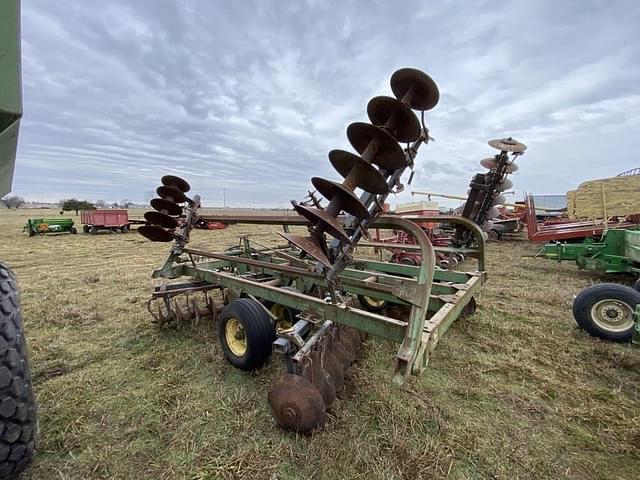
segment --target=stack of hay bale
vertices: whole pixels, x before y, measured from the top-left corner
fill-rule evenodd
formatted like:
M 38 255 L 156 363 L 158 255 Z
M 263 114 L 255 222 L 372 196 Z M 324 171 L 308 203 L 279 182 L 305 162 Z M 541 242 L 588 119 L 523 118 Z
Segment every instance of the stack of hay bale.
M 600 218 L 623 217 L 640 213 L 640 175 L 626 175 L 585 182 L 579 185 L 578 189 L 567 192 L 567 208 L 569 217 L 575 219 L 591 219 Z

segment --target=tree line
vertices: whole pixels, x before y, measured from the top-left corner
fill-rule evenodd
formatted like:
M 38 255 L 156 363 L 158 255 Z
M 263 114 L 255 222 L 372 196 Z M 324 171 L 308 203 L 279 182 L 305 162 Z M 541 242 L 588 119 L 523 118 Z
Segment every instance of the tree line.
M 87 200 L 80 200 L 76 198 L 71 198 L 69 199 L 63 199 L 58 202 L 58 204 L 62 212 L 67 211 L 75 211 L 77 215 L 80 210 L 92 210 L 98 208 L 130 208 L 135 204 L 127 199 L 124 199 L 118 202 L 109 203 L 103 200 L 98 200 L 94 202 Z M 24 206 L 26 202 L 21 196 L 6 196 L 0 200 L 0 203 L 4 204 L 9 209 L 13 208 L 17 209 Z

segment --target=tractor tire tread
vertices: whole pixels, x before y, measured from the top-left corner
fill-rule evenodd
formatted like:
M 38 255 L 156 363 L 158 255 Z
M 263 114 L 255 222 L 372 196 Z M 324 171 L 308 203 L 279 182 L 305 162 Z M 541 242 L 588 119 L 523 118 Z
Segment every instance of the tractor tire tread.
M 37 431 L 36 403 L 33 392 L 25 339 L 23 331 L 18 288 L 16 279 L 6 265 L 0 263 L 0 478 L 14 478 L 31 463 L 36 453 Z

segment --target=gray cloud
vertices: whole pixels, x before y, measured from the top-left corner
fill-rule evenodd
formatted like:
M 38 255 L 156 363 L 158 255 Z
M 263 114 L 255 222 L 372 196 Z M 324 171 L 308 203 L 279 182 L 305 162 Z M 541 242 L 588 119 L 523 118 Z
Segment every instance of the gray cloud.
M 377 1 L 237 2 L 129 0 L 57 2 L 34 0 L 23 3 L 23 72 L 25 113 L 13 191 L 30 199 L 55 200 L 67 196 L 114 200 L 126 197 L 140 202 L 166 172 L 185 176 L 209 205 L 221 204 L 223 187 L 231 205 L 277 205 L 305 195 L 311 175 L 336 177 L 325 156 L 331 148 L 349 148 L 344 131 L 349 122 L 366 120 L 366 103 L 373 94 L 389 94 L 388 77 L 397 67 L 412 66 L 428 71 L 441 87 L 441 102 L 427 117 L 435 141 L 418 156 L 414 188 L 462 194 L 480 159 L 492 154 L 487 139 L 511 134 L 530 146 L 513 181 L 518 192 L 562 193 L 587 179 L 609 176 L 636 166 L 640 141 L 635 133 L 640 125 L 640 45 L 637 41 L 640 5 L 633 1 L 485 1 L 467 2 Z M 395 200 L 410 201 L 408 192 Z

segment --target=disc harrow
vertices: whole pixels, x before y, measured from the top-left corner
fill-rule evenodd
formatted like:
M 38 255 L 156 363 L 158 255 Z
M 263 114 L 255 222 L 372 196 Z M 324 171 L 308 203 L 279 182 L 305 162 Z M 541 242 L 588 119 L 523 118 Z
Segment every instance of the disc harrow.
M 315 189 L 303 202 L 291 202 L 297 215 L 275 216 L 213 216 L 200 213 L 200 197 L 188 198 L 189 184 L 179 177 L 165 176 L 151 205 L 154 210 L 144 214 L 150 225 L 139 232 L 152 241 L 174 241 L 164 266 L 153 273 L 154 278 L 191 277 L 186 284 L 167 284 L 155 289 L 152 299 L 157 310 L 150 305 L 150 311 L 159 322 L 208 312 L 217 319 L 221 350 L 232 365 L 248 371 L 260 368 L 273 352 L 283 356 L 285 371 L 269 388 L 268 403 L 279 426 L 303 434 L 324 426 L 336 402 L 350 396 L 350 368 L 357 362 L 368 334 L 401 344 L 395 358 L 394 383 L 402 385 L 410 375 L 422 372 L 439 339 L 457 317 L 468 311 L 484 278 L 484 242 L 480 228 L 466 219 L 452 218 L 453 222 L 464 223 L 473 234 L 477 248 L 452 249 L 452 254 L 468 254 L 478 258 L 478 270 L 470 272 L 436 270 L 434 250 L 423 230 L 413 221 L 398 217 L 381 215 L 387 195 L 402 190 L 401 175 L 412 167 L 419 148 L 429 140 L 423 112 L 436 106 L 440 94 L 434 81 L 420 70 L 405 68 L 393 73 L 390 84 L 394 96 L 375 96 L 366 107 L 371 123 L 351 123 L 345 133 L 356 153 L 332 149 L 328 159 L 344 181 L 340 182 L 314 176 L 311 181 Z M 191 229 L 199 221 L 211 222 L 283 225 L 285 244 L 274 247 L 263 246 L 244 235 L 237 246 L 220 253 L 188 247 Z M 415 245 L 424 259 L 420 266 L 402 265 L 356 257 L 354 249 L 370 227 L 403 231 L 415 238 Z M 204 311 L 193 306 L 175 312 L 177 294 L 206 292 L 219 289 L 224 307 L 220 310 L 211 302 Z M 377 305 L 373 311 L 356 299 L 370 298 Z M 306 227 L 308 234 L 291 233 L 290 227 Z
M 519 156 L 523 155 L 527 147 L 511 137 L 500 139 L 493 139 L 488 141 L 489 146 L 500 151 L 495 156 L 481 159 L 480 164 L 490 171 L 474 175 L 469 185 L 468 196 L 462 208 L 462 216 L 471 220 L 482 227 L 484 231 L 493 234 L 496 230 L 494 222 L 501 215 L 498 207 L 507 201 L 503 193 L 513 187 L 513 182 L 506 176 L 519 170 L 515 161 Z M 462 227 L 457 225 L 452 241 L 454 245 L 460 247 L 469 246 L 472 239 L 471 234 Z

